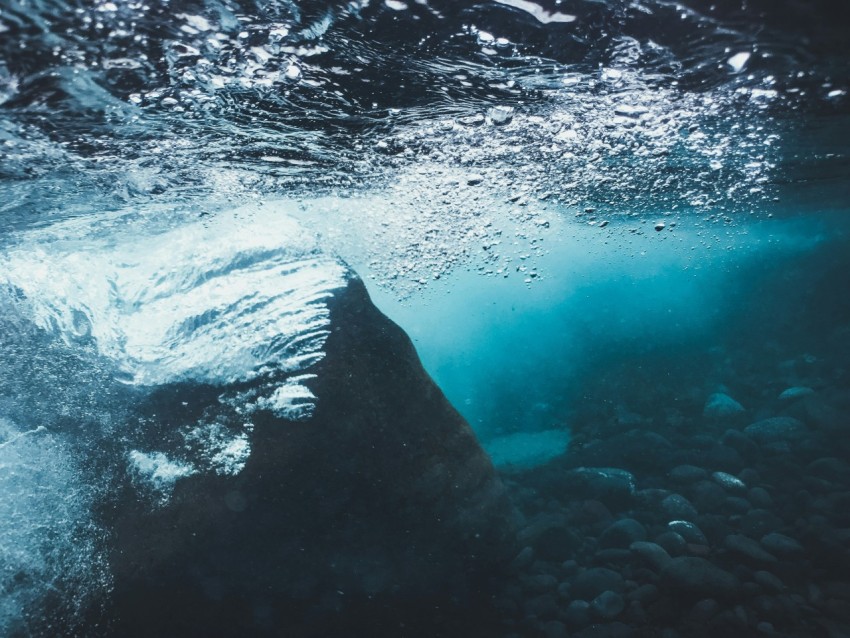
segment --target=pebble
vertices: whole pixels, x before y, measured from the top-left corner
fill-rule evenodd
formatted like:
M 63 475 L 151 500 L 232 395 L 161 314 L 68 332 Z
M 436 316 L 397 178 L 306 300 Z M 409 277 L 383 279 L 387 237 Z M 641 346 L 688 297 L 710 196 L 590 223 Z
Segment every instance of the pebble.
M 704 405 L 703 416 L 714 419 L 727 419 L 736 417 L 742 415 L 745 411 L 744 407 L 738 402 L 728 395 L 723 393 L 715 393 L 710 396 Z
M 630 545 L 630 549 L 635 555 L 640 557 L 647 564 L 657 572 L 661 571 L 669 562 L 671 558 L 668 552 L 662 547 L 656 543 L 645 541 L 636 541 Z
M 591 601 L 603 592 L 608 590 L 616 592 L 623 592 L 625 588 L 625 582 L 621 574 L 613 570 L 602 567 L 596 567 L 587 569 L 573 580 L 571 591 L 576 598 Z
M 748 499 L 756 508 L 765 508 L 772 507 L 773 501 L 771 497 L 767 491 L 760 487 L 754 487 L 748 493 Z
M 724 541 L 724 547 L 733 553 L 741 557 L 750 559 L 756 562 L 765 563 L 777 563 L 777 558 L 768 552 L 756 541 L 740 534 L 729 534 Z
M 780 556 L 789 556 L 798 555 L 803 553 L 803 547 L 799 542 L 792 538 L 776 532 L 771 532 L 762 537 L 760 543 L 765 549 Z
M 707 512 L 712 511 L 720 507 L 726 498 L 726 494 L 722 487 L 715 482 L 707 480 L 702 480 L 693 485 L 689 492 L 692 499 L 699 511 Z
M 647 533 L 645 528 L 641 523 L 634 519 L 626 518 L 617 521 L 608 527 L 602 534 L 600 538 L 600 547 L 607 548 L 628 548 L 633 542 L 647 539 Z
M 738 591 L 740 585 L 738 579 L 732 574 L 714 565 L 707 560 L 697 557 L 678 557 L 672 559 L 662 571 L 661 576 L 661 582 L 676 594 L 690 597 L 727 599 L 734 598 Z
M 747 489 L 745 483 L 736 477 L 725 472 L 718 472 L 720 471 L 712 473 L 712 479 L 723 488 L 734 493 L 745 493 Z
M 677 533 L 684 539 L 686 543 L 695 544 L 707 545 L 708 542 L 705 536 L 698 526 L 691 522 L 682 520 L 675 520 L 668 523 L 668 528 L 672 531 Z
M 684 464 L 686 465 L 680 465 L 672 469 L 669 474 L 670 479 L 677 483 L 690 484 L 706 478 L 708 474 L 705 470 L 697 466 Z
M 591 601 L 590 606 L 590 610 L 593 615 L 599 618 L 610 620 L 619 615 L 625 608 L 625 601 L 621 595 L 612 591 L 605 591 Z
M 683 496 L 674 493 L 666 497 L 661 503 L 661 507 L 666 516 L 676 519 L 682 519 L 690 521 L 696 520 L 698 516 L 698 512 L 688 499 Z
M 628 504 L 635 492 L 636 480 L 632 473 L 619 468 L 597 467 L 580 467 L 565 473 L 564 478 L 566 484 L 565 487 L 572 493 L 584 494 L 589 498 L 597 499 L 607 505 L 615 507 Z
M 785 588 L 781 580 L 773 574 L 763 570 L 755 571 L 754 578 L 755 582 L 761 586 L 767 591 L 773 593 L 781 593 Z
M 788 388 L 781 393 L 778 398 L 782 401 L 789 401 L 793 400 L 814 394 L 814 390 L 811 388 L 803 386 L 794 386 Z
M 671 530 L 659 534 L 654 541 L 672 556 L 677 556 L 682 554 L 686 550 L 687 542 L 682 536 L 683 535 Z
M 744 429 L 744 433 L 756 441 L 762 444 L 786 440 L 796 440 L 806 435 L 807 431 L 806 426 L 796 418 L 785 416 L 765 419 L 749 425 Z
M 578 628 L 586 626 L 590 623 L 590 613 L 589 609 L 590 605 L 587 601 L 581 600 L 573 600 L 568 606 L 563 615 L 564 620 L 571 628 Z

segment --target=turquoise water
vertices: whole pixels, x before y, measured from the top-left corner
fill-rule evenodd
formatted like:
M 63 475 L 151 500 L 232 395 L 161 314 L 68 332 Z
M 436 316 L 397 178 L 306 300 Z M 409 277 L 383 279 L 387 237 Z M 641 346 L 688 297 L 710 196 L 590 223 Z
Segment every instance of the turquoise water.
M 0 0 L 0 636 L 284 636 L 288 638 L 751 638 L 838 638 L 850 635 L 850 198 L 850 78 L 847 4 L 833 1 L 394 0 L 351 2 L 216 0 Z

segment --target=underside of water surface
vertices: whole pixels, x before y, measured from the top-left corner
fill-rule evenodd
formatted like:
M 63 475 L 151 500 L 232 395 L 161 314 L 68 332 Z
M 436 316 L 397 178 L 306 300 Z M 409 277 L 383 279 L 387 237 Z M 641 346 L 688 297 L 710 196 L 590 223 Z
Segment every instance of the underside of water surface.
M 850 635 L 850 336 L 850 5 L 830 0 L 461 0 L 0 0 L 0 636 L 171 636 L 615 638 L 751 637 L 838 638 Z

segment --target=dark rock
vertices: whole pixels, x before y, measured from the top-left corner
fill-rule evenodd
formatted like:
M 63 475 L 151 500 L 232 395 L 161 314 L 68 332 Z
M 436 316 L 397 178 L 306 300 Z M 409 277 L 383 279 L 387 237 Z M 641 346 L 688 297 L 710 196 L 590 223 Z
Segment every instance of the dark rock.
M 753 509 L 748 512 L 741 518 L 740 525 L 740 530 L 751 537 L 758 538 L 783 526 L 782 520 L 774 514 L 768 510 L 760 509 Z
M 759 454 L 758 446 L 751 438 L 736 430 L 728 429 L 721 438 L 721 443 L 736 450 L 744 459 L 754 459 Z
M 770 507 L 773 505 L 773 501 L 769 493 L 764 489 L 760 487 L 754 487 L 748 491 L 748 498 L 754 507 L 765 509 Z
M 659 545 L 655 543 L 644 541 L 638 541 L 630 544 L 630 549 L 635 555 L 639 557 L 656 572 L 660 572 L 666 565 L 669 561 L 671 557 L 665 549 Z
M 526 546 L 520 551 L 511 563 L 511 567 L 515 570 L 521 570 L 530 566 L 534 560 L 534 551 L 532 547 Z
M 618 508 L 627 506 L 635 491 L 635 479 L 631 472 L 616 468 L 594 467 L 581 467 L 567 472 L 564 478 L 565 488 L 573 498 L 582 496 L 599 500 L 611 507 Z
M 726 498 L 726 493 L 721 486 L 712 481 L 702 480 L 693 485 L 690 491 L 692 501 L 699 511 L 708 512 L 716 509 L 720 507 Z
M 730 496 L 725 499 L 722 507 L 723 511 L 732 514 L 745 514 L 752 509 L 751 503 L 744 498 Z
M 631 553 L 628 549 L 612 548 L 597 551 L 594 555 L 593 560 L 594 564 L 599 565 L 609 565 L 613 566 L 624 565 L 630 561 L 631 557 Z
M 625 601 L 621 595 L 612 591 L 605 591 L 592 600 L 590 604 L 590 612 L 596 617 L 606 620 L 611 620 L 620 614 L 625 608 Z
M 734 575 L 719 568 L 707 560 L 697 557 L 678 557 L 672 559 L 662 571 L 661 576 L 661 582 L 673 595 L 696 598 L 734 599 L 740 585 L 738 580 Z
M 513 513 L 492 465 L 471 430 L 424 371 L 408 336 L 374 307 L 361 281 L 353 279 L 328 300 L 331 327 L 323 358 L 311 367 L 310 389 L 319 399 L 308 423 L 292 423 L 263 410 L 252 415 L 251 453 L 243 470 L 235 476 L 201 472 L 178 480 L 168 503 L 152 507 L 136 498 L 122 497 L 103 513 L 103 525 L 111 530 L 109 556 L 115 591 L 107 610 L 113 635 L 259 635 L 273 628 L 276 635 L 374 635 L 372 628 L 398 624 L 399 600 L 429 599 L 417 620 L 439 622 L 432 613 L 435 603 L 450 616 L 455 593 L 476 590 L 515 555 Z M 180 410 L 183 397 L 210 397 L 210 406 L 218 406 L 221 389 L 195 385 L 164 388 L 151 396 L 148 411 L 165 414 Z M 322 600 L 333 600 L 339 613 L 318 615 L 312 611 Z M 256 604 L 263 604 L 262 624 L 257 625 Z M 464 607 L 487 604 L 467 596 Z M 240 507 L 232 508 L 234 492 L 243 496 Z M 371 601 L 356 609 L 346 601 Z
M 682 519 L 692 521 L 697 519 L 698 513 L 696 509 L 687 498 L 678 494 L 671 494 L 662 501 L 661 507 L 666 516 L 675 519 Z
M 695 603 L 691 610 L 691 614 L 697 621 L 707 621 L 717 613 L 720 607 L 719 603 L 713 598 L 705 598 Z
M 558 585 L 558 581 L 554 576 L 543 574 L 539 575 L 520 577 L 520 582 L 525 589 L 534 593 L 543 593 L 555 589 Z
M 640 602 L 644 605 L 648 604 L 654 601 L 658 598 L 659 593 L 658 589 L 655 585 L 647 583 L 640 586 L 627 594 L 627 600 Z
M 739 478 L 727 473 L 718 471 L 712 474 L 712 479 L 719 485 L 730 493 L 741 494 L 746 493 L 747 487 Z
M 722 393 L 715 393 L 710 396 L 706 402 L 703 411 L 703 415 L 707 418 L 714 420 L 732 420 L 743 415 L 745 411 L 742 405 L 726 394 Z
M 565 624 L 557 620 L 553 620 L 546 623 L 543 629 L 544 638 L 568 638 L 569 635 Z
M 581 600 L 573 600 L 568 606 L 563 615 L 563 619 L 569 627 L 576 629 L 587 626 L 591 621 L 590 611 L 589 609 L 590 605 L 587 601 Z
M 669 472 L 669 476 L 672 481 L 682 484 L 689 484 L 707 478 L 708 474 L 705 470 L 699 467 L 691 465 L 679 465 Z
M 574 579 L 572 583 L 572 594 L 577 598 L 589 601 L 594 599 L 598 595 L 607 590 L 613 591 L 619 593 L 623 592 L 625 588 L 625 582 L 622 576 L 617 572 L 607 568 L 595 567 L 586 570 Z
M 608 623 L 593 625 L 582 630 L 574 634 L 572 638 L 632 638 L 635 632 L 627 625 L 621 622 Z
M 767 551 L 780 556 L 798 556 L 802 554 L 804 550 L 800 543 L 794 539 L 779 533 L 772 532 L 765 535 L 761 538 L 761 544 Z
M 645 527 L 639 522 L 630 518 L 626 518 L 617 521 L 607 528 L 602 534 L 600 538 L 600 547 L 609 548 L 613 547 L 620 548 L 627 548 L 635 541 L 640 541 L 645 540 L 647 536 Z
M 744 433 L 759 443 L 763 444 L 781 441 L 795 441 L 806 436 L 808 431 L 805 425 L 800 421 L 792 417 L 782 416 L 784 417 L 773 417 L 759 421 L 748 426 L 744 429 Z
M 517 538 L 521 544 L 532 546 L 536 555 L 545 560 L 556 561 L 562 561 L 581 544 L 581 539 L 569 526 L 566 516 L 558 512 L 543 512 L 537 516 L 524 528 L 520 531 Z
M 551 594 L 545 594 L 526 600 L 523 605 L 523 609 L 527 616 L 532 616 L 541 619 L 552 619 L 556 617 L 558 613 L 558 605 L 555 596 Z
M 660 534 L 655 538 L 655 542 L 665 550 L 672 556 L 677 556 L 683 554 L 687 546 L 687 542 L 681 535 L 676 532 L 669 530 Z
M 743 535 L 739 534 L 732 534 L 727 536 L 724 542 L 724 547 L 731 552 L 739 557 L 759 563 L 773 563 L 777 562 L 777 558 L 765 550 L 758 542 Z
M 807 474 L 820 477 L 836 483 L 842 483 L 846 484 L 847 480 L 850 475 L 850 465 L 834 457 L 818 458 L 809 464 L 806 469 Z
M 708 542 L 705 536 L 698 526 L 688 521 L 676 520 L 668 523 L 669 530 L 677 533 L 689 544 L 707 545 Z
M 781 593 L 785 588 L 781 580 L 773 574 L 769 572 L 761 570 L 755 572 L 754 577 L 755 582 L 761 586 L 766 591 L 772 593 Z

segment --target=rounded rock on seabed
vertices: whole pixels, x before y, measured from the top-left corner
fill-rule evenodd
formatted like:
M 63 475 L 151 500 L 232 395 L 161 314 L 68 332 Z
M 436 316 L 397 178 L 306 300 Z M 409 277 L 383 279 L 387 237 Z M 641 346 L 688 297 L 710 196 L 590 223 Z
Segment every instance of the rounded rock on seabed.
M 754 581 L 765 590 L 771 593 L 779 593 L 784 591 L 785 587 L 781 580 L 773 574 L 763 570 L 754 572 Z
M 626 518 L 617 521 L 608 527 L 602 534 L 600 538 L 600 547 L 607 548 L 626 548 L 635 541 L 645 540 L 647 536 L 645 527 L 641 523 L 634 519 Z
M 798 541 L 785 535 L 776 532 L 772 532 L 764 535 L 761 539 L 761 544 L 767 551 L 780 556 L 793 556 L 802 554 L 805 550 Z
M 692 501 L 700 512 L 709 512 L 720 507 L 726 498 L 726 493 L 720 485 L 715 482 L 707 480 L 701 480 L 694 484 L 689 491 Z
M 679 533 L 668 530 L 658 535 L 655 539 L 655 543 L 659 545 L 673 557 L 680 555 L 685 552 L 687 546 L 687 542 Z
M 708 545 L 708 541 L 700 528 L 690 521 L 679 520 L 675 520 L 668 523 L 669 530 L 677 533 L 689 544 L 704 545 Z
M 572 583 L 572 593 L 576 598 L 590 601 L 606 590 L 617 592 L 622 592 L 625 588 L 625 582 L 622 576 L 616 571 L 602 567 L 595 567 L 586 570 L 574 579 Z
M 717 472 L 712 473 L 712 479 L 719 485 L 730 492 L 740 494 L 746 493 L 747 487 L 745 483 L 733 475 L 729 474 L 729 473 L 717 471 Z
M 662 547 L 655 543 L 647 541 L 636 541 L 630 545 L 631 552 L 638 556 L 655 571 L 658 572 L 669 562 L 671 558 L 668 552 Z
M 621 595 L 612 591 L 605 591 L 591 601 L 590 605 L 590 609 L 593 615 L 602 619 L 611 620 L 620 614 L 625 608 L 625 601 Z
M 764 488 L 758 487 L 751 488 L 748 493 L 748 500 L 757 508 L 767 508 L 773 506 L 773 501 L 768 492 Z
M 674 493 L 663 499 L 661 503 L 661 508 L 665 515 L 671 518 L 693 521 L 698 517 L 698 513 L 696 509 L 687 498 L 679 494 Z
M 814 394 L 814 390 L 812 388 L 804 386 L 794 386 L 786 389 L 778 397 L 780 401 L 791 401 Z
M 568 632 L 566 626 L 562 621 L 554 620 L 546 623 L 543 627 L 543 634 L 544 638 L 568 638 Z
M 744 407 L 737 401 L 728 395 L 723 393 L 713 393 L 707 400 L 704 406 L 703 415 L 708 418 L 715 419 L 731 419 L 743 415 L 745 411 Z
M 737 556 L 760 563 L 777 563 L 777 558 L 768 552 L 756 541 L 740 534 L 729 534 L 724 541 L 724 547 Z
M 590 603 L 583 600 L 573 600 L 567 607 L 563 615 L 563 619 L 571 628 L 576 629 L 586 626 L 591 622 L 590 611 Z
M 674 467 L 669 474 L 669 478 L 676 483 L 685 484 L 691 484 L 703 479 L 707 478 L 708 474 L 705 469 L 692 465 L 685 464 Z
M 734 598 L 738 591 L 740 586 L 738 579 L 732 574 L 716 566 L 707 560 L 699 557 L 678 557 L 672 559 L 662 571 L 661 576 L 661 582 L 675 595 L 696 598 L 706 598 L 729 599 Z
M 761 444 L 772 443 L 783 441 L 794 441 L 806 436 L 808 431 L 806 427 L 802 422 L 795 418 L 786 416 L 768 418 L 754 423 L 744 428 L 744 434 Z

